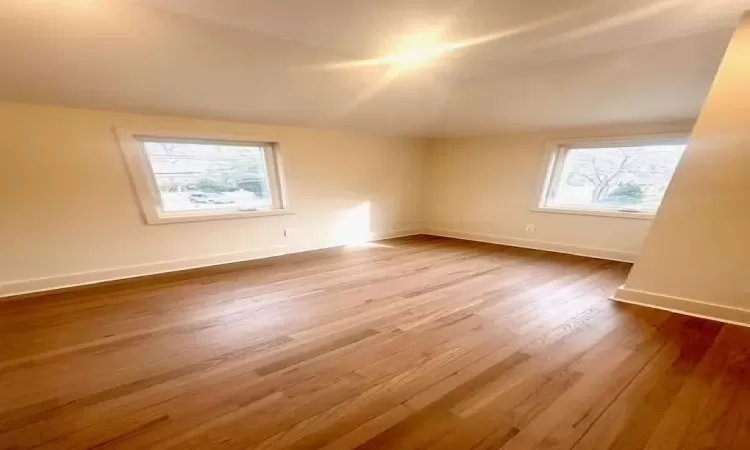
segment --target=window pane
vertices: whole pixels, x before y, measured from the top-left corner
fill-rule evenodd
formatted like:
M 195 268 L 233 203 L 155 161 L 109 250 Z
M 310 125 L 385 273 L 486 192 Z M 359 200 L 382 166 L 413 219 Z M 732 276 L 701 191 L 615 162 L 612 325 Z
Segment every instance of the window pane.
M 162 207 L 165 212 L 215 210 L 266 210 L 272 208 L 272 202 L 263 146 L 246 146 L 200 143 L 143 141 L 143 146 L 158 187 Z
M 652 212 L 657 210 L 686 145 L 650 145 L 644 146 L 601 148 L 571 148 L 566 151 L 563 165 L 547 200 L 546 206 L 601 210 L 630 210 Z

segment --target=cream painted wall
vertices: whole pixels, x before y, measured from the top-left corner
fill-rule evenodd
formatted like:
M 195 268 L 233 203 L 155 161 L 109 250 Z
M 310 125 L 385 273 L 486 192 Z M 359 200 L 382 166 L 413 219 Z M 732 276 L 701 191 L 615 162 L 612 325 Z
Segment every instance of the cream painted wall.
M 609 137 L 666 133 L 690 133 L 690 122 L 656 125 L 600 128 L 505 136 L 457 139 L 445 139 L 434 141 L 428 155 L 426 192 L 428 208 L 426 219 L 428 229 L 436 234 L 559 251 L 632 261 L 638 253 L 651 224 L 650 220 L 577 215 L 532 211 L 538 201 L 539 189 L 548 160 L 546 142 L 564 138 Z M 526 232 L 526 225 L 535 225 L 535 232 Z
M 421 227 L 422 187 L 425 142 L 413 139 L 352 134 L 327 131 L 141 115 L 105 111 L 0 103 L 0 295 L 252 258 L 336 245 L 367 233 L 380 236 L 413 232 Z M 154 129 L 252 134 L 259 133 L 280 142 L 290 202 L 294 215 L 155 225 L 145 225 L 113 130 L 115 126 L 133 130 Z M 284 237 L 283 228 L 291 229 L 291 237 Z
M 743 23 L 732 40 L 694 129 L 691 140 L 640 256 L 625 285 L 617 294 L 619 299 L 644 303 L 750 324 L 750 82 L 750 15 L 746 15 Z

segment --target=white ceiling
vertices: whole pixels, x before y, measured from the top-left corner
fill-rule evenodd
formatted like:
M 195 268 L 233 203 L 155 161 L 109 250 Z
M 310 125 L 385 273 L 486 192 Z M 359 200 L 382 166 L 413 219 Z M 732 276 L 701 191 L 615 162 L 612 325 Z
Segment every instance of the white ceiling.
M 0 10 L 0 100 L 47 103 L 165 114 L 427 136 L 459 135 L 612 124 L 691 119 L 696 116 L 730 36 L 744 9 L 750 8 L 749 0 L 142 0 L 2 0 Z M 430 44 L 449 44 L 451 49 L 420 65 L 351 63 L 403 52 L 407 43 L 427 36 Z

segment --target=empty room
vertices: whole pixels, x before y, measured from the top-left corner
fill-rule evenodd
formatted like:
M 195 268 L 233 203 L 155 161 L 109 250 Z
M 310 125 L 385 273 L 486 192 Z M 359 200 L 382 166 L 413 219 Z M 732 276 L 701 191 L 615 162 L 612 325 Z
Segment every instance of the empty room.
M 0 9 L 0 449 L 35 449 L 721 449 L 750 449 L 750 0 L 2 0 Z

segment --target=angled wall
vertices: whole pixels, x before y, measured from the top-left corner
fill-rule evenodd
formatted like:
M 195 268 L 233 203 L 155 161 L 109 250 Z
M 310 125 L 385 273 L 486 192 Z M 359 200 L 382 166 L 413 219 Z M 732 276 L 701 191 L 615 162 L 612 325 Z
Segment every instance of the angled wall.
M 731 42 L 693 131 L 690 144 L 679 166 L 630 276 L 616 295 L 617 300 L 639 303 L 750 325 L 750 15 L 746 15 Z

